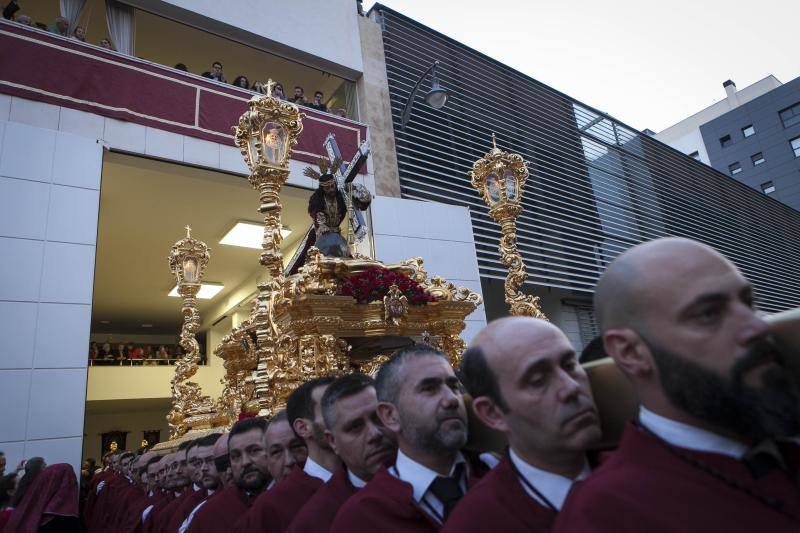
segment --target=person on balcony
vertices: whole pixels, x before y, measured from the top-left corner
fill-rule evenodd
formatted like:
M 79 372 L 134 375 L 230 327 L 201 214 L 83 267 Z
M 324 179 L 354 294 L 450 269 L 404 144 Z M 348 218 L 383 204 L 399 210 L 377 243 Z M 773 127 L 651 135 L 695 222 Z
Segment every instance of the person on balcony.
M 55 23 L 47 30 L 51 32 L 60 35 L 64 37 L 68 37 L 69 25 L 69 21 L 64 17 L 59 16 L 55 19 Z
M 109 38 L 104 38 L 99 42 L 99 46 L 106 49 L 112 50 L 116 50 L 116 49 Z
M 165 365 L 169 364 L 169 354 L 165 346 L 161 345 L 158 350 L 156 354 L 157 365 Z
M 221 62 L 216 61 L 212 63 L 211 70 L 202 73 L 202 76 L 211 79 L 221 82 L 225 83 L 226 81 L 223 72 L 223 67 Z
M 125 345 L 122 343 L 117 344 L 117 350 L 114 355 L 114 359 L 118 365 L 122 365 L 127 359 L 127 354 Z
M 281 83 L 276 83 L 273 87 L 271 96 L 278 99 L 282 100 L 286 100 L 286 98 L 283 87 Z
M 85 28 L 81 26 L 77 26 L 74 31 L 72 37 L 74 39 L 84 42 L 86 41 L 85 36 L 86 38 L 86 33 Z
M 234 79 L 233 84 L 234 86 L 245 89 L 250 89 L 249 81 L 247 77 L 243 75 L 239 75 Z
M 309 106 L 320 111 L 328 112 L 328 108 L 323 101 L 324 94 L 320 91 L 316 91 L 314 94 L 314 100 Z
M 307 101 L 304 95 L 304 89 L 300 86 L 294 86 L 294 96 L 288 100 L 299 105 L 307 105 Z

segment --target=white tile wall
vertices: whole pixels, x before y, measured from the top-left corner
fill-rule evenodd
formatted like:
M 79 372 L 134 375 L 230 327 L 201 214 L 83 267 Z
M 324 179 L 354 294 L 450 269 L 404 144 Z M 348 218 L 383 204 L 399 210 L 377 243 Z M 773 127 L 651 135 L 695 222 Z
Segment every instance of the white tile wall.
M 39 128 L 54 130 L 58 130 L 60 110 L 59 106 L 12 96 L 9 121 L 26 124 Z
M 88 347 L 86 339 L 90 332 L 91 306 L 80 304 L 51 304 L 44 303 L 39 304 L 38 319 L 34 321 L 36 328 L 33 367 L 38 368 L 77 368 L 85 365 Z
M 92 245 L 96 242 L 100 191 L 66 186 L 52 185 L 50 189 L 49 215 L 47 219 L 47 230 L 46 237 L 48 241 L 88 244 Z
M 47 217 L 49 184 L 25 180 L 0 177 L 0 236 L 33 239 L 44 239 Z
M 60 116 L 59 129 L 61 131 L 75 134 L 84 137 L 95 139 L 103 139 L 105 121 L 104 117 L 88 112 L 62 107 Z
M 145 149 L 145 153 L 152 156 L 167 159 L 178 161 L 183 161 L 183 136 L 181 135 L 149 127 L 146 130 Z
M 220 144 L 190 137 L 184 136 L 184 161 L 190 163 L 213 168 L 218 168 L 220 163 Z
M 11 100 L 11 96 L 2 94 L 4 95 L 0 95 L 0 121 L 6 121 L 9 119 L 10 113 Z
M 85 407 L 87 371 L 84 367 L 74 369 L 42 370 L 32 370 L 28 408 L 27 439 L 35 439 L 69 437 L 81 437 L 83 429 L 83 419 Z
M 94 272 L 94 246 L 52 242 L 45 244 L 40 300 L 44 302 L 65 303 L 76 303 L 91 304 Z
M 33 359 L 34 345 L 37 317 L 37 304 L 30 302 L 0 302 L 0 339 L 2 339 L 3 346 L 0 352 L 0 369 L 22 369 L 31 368 Z
M 0 300 L 13 301 L 38 301 L 44 243 L 40 241 L 0 237 L 0 290 Z
M 12 408 L 12 406 L 22 406 L 29 395 L 31 370 L 2 370 L 0 374 L 0 401 L 5 407 L 0 410 L 0 428 L 2 428 L 2 440 L 13 441 L 25 439 L 26 435 L 27 409 L 21 408 Z
M 100 186 L 100 176 L 102 165 L 102 153 L 103 148 L 101 142 L 87 142 L 86 138 L 77 135 L 61 133 L 57 136 L 55 152 L 53 163 L 53 183 L 98 190 Z
M 220 169 L 227 171 L 245 175 L 249 175 L 249 170 L 246 164 L 239 148 L 234 146 L 220 145 Z
M 146 130 L 145 126 L 140 125 L 129 122 L 108 118 L 105 118 L 105 122 L 103 138 L 108 145 L 113 148 L 130 152 L 141 153 L 145 153 L 146 135 Z
M 0 176 L 47 182 L 51 180 L 53 161 L 53 152 L 55 144 L 55 132 L 12 122 L 7 122 L 3 139 L 2 153 L 0 153 Z
M 82 450 L 82 437 L 73 437 L 71 438 L 62 438 L 39 440 L 31 440 L 26 443 L 24 449 L 24 457 L 29 458 L 38 456 L 46 458 L 48 464 L 66 463 L 71 465 L 75 471 L 77 476 L 80 471 L 80 461 Z
M 102 154 L 102 147 L 92 135 L 103 136 L 91 114 L 65 111 L 61 125 L 59 108 L 42 104 L 38 106 L 14 99 L 9 113 L 12 119 L 29 123 L 0 122 L 0 314 L 0 404 L 14 407 L 0 410 L 0 446 L 13 466 L 22 458 L 41 454 L 51 463 L 64 462 L 77 466 L 80 461 L 86 381 L 86 349 L 88 345 Z M 116 133 L 119 139 L 132 132 L 122 126 Z M 60 126 L 79 134 L 56 131 Z M 0 98 L 0 115 L 3 119 L 3 102 Z

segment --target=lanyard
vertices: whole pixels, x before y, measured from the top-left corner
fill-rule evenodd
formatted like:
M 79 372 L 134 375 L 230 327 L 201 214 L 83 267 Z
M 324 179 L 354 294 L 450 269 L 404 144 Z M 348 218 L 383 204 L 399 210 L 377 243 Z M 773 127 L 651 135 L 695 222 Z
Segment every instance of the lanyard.
M 539 498 L 543 504 L 558 514 L 559 510 L 525 477 L 519 471 L 509 454 L 507 457 L 512 469 L 517 477 L 523 485 Z

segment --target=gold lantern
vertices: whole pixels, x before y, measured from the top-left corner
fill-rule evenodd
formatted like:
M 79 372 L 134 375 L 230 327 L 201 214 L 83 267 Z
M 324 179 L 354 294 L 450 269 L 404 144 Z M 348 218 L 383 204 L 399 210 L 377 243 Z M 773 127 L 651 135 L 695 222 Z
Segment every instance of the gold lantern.
M 282 277 L 283 263 L 280 247 L 282 239 L 280 231 L 282 206 L 279 193 L 289 174 L 288 164 L 294 147 L 302 130 L 302 114 L 297 106 L 292 103 L 275 98 L 270 95 L 274 84 L 270 78 L 266 85 L 266 94 L 254 96 L 248 103 L 249 109 L 240 118 L 239 124 L 235 129 L 235 140 L 251 172 L 249 179 L 252 186 L 259 192 L 260 202 L 259 212 L 263 214 L 265 227 L 260 261 L 268 270 L 273 278 Z
M 505 300 L 510 306 L 510 315 L 530 316 L 546 320 L 545 314 L 541 310 L 538 297 L 524 294 L 519 290 L 527 276 L 523 261 L 517 250 L 516 221 L 523 208 L 520 202 L 522 190 L 529 174 L 526 164 L 521 155 L 504 152 L 497 148 L 494 133 L 492 137 L 493 148 L 482 158 L 476 161 L 469 175 L 473 186 L 483 198 L 489 209 L 489 216 L 501 226 L 500 254 L 502 264 L 508 268 L 508 274 L 505 283 Z
M 178 293 L 182 298 L 182 313 L 184 320 L 181 333 L 180 344 L 185 353 L 176 364 L 175 373 L 171 381 L 173 401 L 171 411 L 167 416 L 170 432 L 170 438 L 177 438 L 186 432 L 185 419 L 196 414 L 211 412 L 213 408 L 211 398 L 202 395 L 198 384 L 188 381 L 197 372 L 199 360 L 199 345 L 195 337 L 200 325 L 200 318 L 196 299 L 210 256 L 207 245 L 191 236 L 191 228 L 186 226 L 186 237 L 175 243 L 171 249 L 168 259 L 170 269 L 176 280 Z

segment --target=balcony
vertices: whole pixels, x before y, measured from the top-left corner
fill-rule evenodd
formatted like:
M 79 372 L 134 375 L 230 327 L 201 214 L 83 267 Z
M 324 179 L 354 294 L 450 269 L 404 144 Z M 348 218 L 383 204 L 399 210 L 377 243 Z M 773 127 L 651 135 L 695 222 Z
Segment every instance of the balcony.
M 9 53 L 0 55 L 0 93 L 75 109 L 227 145 L 233 145 L 232 128 L 247 107 L 247 101 L 256 93 L 189 73 L 46 32 L 34 27 L 23 26 L 3 20 L 0 24 L 0 46 Z M 322 144 L 328 134 L 333 133 L 345 158 L 349 157 L 366 138 L 366 125 L 349 119 L 303 107 L 305 115 L 304 130 L 292 155 L 295 160 L 312 163 L 324 156 Z

